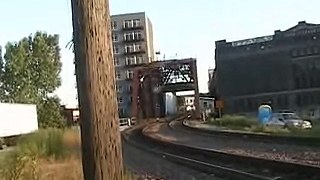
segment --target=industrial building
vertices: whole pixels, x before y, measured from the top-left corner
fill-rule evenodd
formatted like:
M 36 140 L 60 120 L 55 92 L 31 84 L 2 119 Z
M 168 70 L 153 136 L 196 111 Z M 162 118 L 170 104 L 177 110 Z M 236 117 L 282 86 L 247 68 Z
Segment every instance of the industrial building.
M 215 57 L 216 67 L 216 71 L 214 74 L 215 95 L 224 102 L 224 107 L 223 112 L 228 113 L 256 112 L 259 104 L 265 101 L 271 101 L 274 110 L 287 109 L 295 110 L 303 116 L 308 116 L 312 118 L 319 118 L 320 112 L 320 25 L 301 21 L 295 26 L 283 31 L 277 30 L 272 35 L 231 42 L 224 40 L 216 41 Z
M 120 118 L 127 117 L 131 117 L 132 92 L 132 88 L 133 70 L 138 65 L 155 61 L 155 56 L 153 44 L 153 31 L 152 24 L 149 18 L 147 17 L 145 12 L 140 12 L 138 13 L 133 13 L 113 15 L 111 17 L 112 38 L 113 44 L 113 48 L 114 62 L 116 70 L 115 74 L 117 87 L 118 99 L 118 104 L 119 114 Z

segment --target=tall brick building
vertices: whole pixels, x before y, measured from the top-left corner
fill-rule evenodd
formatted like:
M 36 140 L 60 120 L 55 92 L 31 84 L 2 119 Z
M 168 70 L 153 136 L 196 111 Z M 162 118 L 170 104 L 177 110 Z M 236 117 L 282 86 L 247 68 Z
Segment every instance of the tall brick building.
M 216 61 L 215 86 L 216 93 L 225 103 L 225 107 L 224 111 L 228 113 L 251 112 L 255 112 L 261 102 L 271 100 L 275 110 L 282 109 L 293 109 L 303 114 L 315 117 L 320 115 L 320 24 L 312 24 L 301 21 L 296 26 L 284 31 L 276 30 L 273 35 L 231 42 L 226 42 L 226 40 L 216 41 L 215 60 Z

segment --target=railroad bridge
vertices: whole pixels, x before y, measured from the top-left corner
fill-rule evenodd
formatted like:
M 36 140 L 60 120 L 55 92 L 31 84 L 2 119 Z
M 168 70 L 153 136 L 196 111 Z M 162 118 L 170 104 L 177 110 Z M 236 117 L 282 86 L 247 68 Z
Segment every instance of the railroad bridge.
M 147 64 L 140 66 L 134 67 L 134 72 L 132 90 L 132 117 L 138 119 L 143 118 L 165 117 L 165 93 L 172 92 L 175 96 L 176 92 L 187 91 L 194 91 L 195 100 L 194 101 L 195 110 L 194 115 L 198 118 L 200 117 L 199 100 L 199 92 L 197 72 L 196 59 L 192 58 L 187 59 L 173 60 L 158 61 Z

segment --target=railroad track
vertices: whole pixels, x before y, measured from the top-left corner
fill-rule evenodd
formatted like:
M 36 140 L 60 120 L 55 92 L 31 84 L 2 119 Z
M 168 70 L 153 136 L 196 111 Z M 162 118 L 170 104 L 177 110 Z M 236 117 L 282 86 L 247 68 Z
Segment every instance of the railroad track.
M 245 156 L 241 155 L 231 154 L 224 152 L 210 149 L 200 148 L 184 145 L 150 136 L 145 133 L 145 129 L 151 128 L 147 126 L 141 131 L 136 133 L 134 137 L 143 139 L 144 144 L 148 144 L 153 146 L 152 149 L 155 150 L 155 149 L 169 159 L 190 165 L 196 168 L 199 168 L 204 171 L 208 171 L 222 177 L 226 177 L 230 179 L 284 179 L 292 180 L 296 179 L 299 180 L 313 180 L 320 179 L 320 169 L 319 167 L 287 162 Z
M 222 136 L 236 138 L 246 139 L 251 141 L 268 142 L 276 143 L 281 144 L 285 143 L 286 144 L 291 144 L 303 146 L 311 146 L 320 147 L 320 138 L 314 137 L 302 137 L 282 136 L 270 135 L 253 133 L 237 132 L 228 131 L 220 130 L 212 130 L 200 128 L 192 127 L 188 125 L 187 124 L 187 120 L 182 120 L 182 125 L 186 128 L 192 131 L 209 135 L 218 136 Z
M 160 156 L 170 161 L 190 167 L 198 170 L 202 172 L 206 172 L 227 180 L 237 180 L 235 179 L 244 180 L 242 179 L 249 180 L 275 180 L 275 178 L 250 173 L 236 169 L 210 163 L 203 161 L 180 152 L 175 150 L 176 149 L 168 146 L 164 147 L 158 144 L 160 142 L 156 142 L 149 138 L 143 135 L 141 127 L 140 129 L 133 130 L 130 135 L 122 134 L 125 141 L 130 144 L 134 146 L 142 149 L 146 151 L 151 152 Z

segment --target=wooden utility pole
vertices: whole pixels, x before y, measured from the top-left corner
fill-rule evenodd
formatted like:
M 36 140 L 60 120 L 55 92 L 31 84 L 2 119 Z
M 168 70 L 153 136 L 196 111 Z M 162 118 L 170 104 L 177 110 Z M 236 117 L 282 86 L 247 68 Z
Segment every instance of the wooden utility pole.
M 84 178 L 86 180 L 123 180 L 123 169 L 120 137 L 117 102 L 115 87 L 115 80 L 111 38 L 111 27 L 109 9 L 109 4 L 108 0 L 71 0 L 72 7 L 73 29 L 73 36 L 75 52 L 75 63 L 80 114 L 82 150 L 82 159 Z

